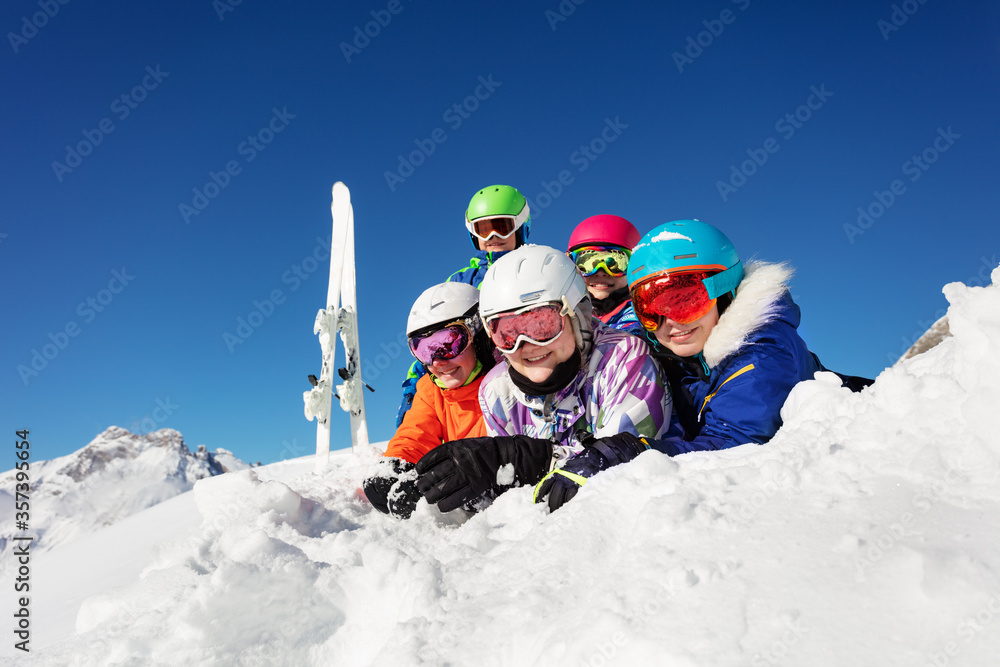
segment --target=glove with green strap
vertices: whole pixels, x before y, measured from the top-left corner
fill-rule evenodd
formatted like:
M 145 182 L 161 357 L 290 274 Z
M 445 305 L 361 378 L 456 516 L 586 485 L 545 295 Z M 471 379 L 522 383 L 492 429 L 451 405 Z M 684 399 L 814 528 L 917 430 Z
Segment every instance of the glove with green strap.
M 595 440 L 582 451 L 568 460 L 565 465 L 552 471 L 541 480 L 535 489 L 534 498 L 535 503 L 543 502 L 547 495 L 550 512 L 554 511 L 573 498 L 590 477 L 605 469 L 631 460 L 650 447 L 645 438 L 641 439 L 628 432 Z

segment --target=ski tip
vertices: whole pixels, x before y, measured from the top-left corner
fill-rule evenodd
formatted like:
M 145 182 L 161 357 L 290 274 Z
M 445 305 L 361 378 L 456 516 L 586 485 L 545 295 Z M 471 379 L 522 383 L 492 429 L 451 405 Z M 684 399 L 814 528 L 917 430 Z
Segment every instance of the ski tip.
M 332 188 L 332 192 L 335 197 L 340 189 L 345 192 L 349 192 L 347 186 L 341 181 L 336 181 Z

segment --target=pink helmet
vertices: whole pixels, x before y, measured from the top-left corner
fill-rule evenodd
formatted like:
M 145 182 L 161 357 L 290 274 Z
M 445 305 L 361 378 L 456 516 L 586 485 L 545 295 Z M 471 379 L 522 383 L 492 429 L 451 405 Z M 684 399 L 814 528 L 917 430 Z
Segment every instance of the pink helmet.
M 621 216 L 606 214 L 602 214 L 587 218 L 577 225 L 569 238 L 568 251 L 581 246 L 592 245 L 614 245 L 631 250 L 640 240 L 642 236 L 631 222 Z

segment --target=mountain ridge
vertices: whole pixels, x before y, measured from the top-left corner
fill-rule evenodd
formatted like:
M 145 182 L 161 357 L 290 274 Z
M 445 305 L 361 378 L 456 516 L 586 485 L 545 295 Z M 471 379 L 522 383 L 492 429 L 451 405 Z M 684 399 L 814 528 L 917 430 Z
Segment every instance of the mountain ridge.
M 205 445 L 199 445 L 192 453 L 178 430 L 162 429 L 144 434 L 136 434 L 117 426 L 110 426 L 79 450 L 56 459 L 32 461 L 28 470 L 30 483 L 30 508 L 29 529 L 15 534 L 34 536 L 32 552 L 40 553 L 73 540 L 90 531 L 97 530 L 193 488 L 195 482 L 201 479 L 252 467 L 222 447 L 210 452 Z M 4 520 L 0 532 L 0 564 L 6 563 L 11 550 L 5 548 L 15 533 L 14 512 L 17 470 L 0 473 L 0 496 L 10 496 L 10 502 L 3 502 L 0 517 Z

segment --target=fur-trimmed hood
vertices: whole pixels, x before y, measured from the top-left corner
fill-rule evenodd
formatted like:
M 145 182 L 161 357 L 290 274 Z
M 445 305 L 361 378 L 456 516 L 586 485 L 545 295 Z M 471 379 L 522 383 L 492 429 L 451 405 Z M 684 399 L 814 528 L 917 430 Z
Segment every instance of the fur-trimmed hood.
M 704 346 L 703 357 L 710 370 L 745 346 L 752 334 L 776 319 L 785 319 L 793 328 L 797 328 L 800 319 L 798 308 L 788 299 L 788 286 L 794 270 L 785 263 L 772 263 L 750 260 L 745 265 L 745 275 L 736 291 L 735 298 L 719 319 Z

